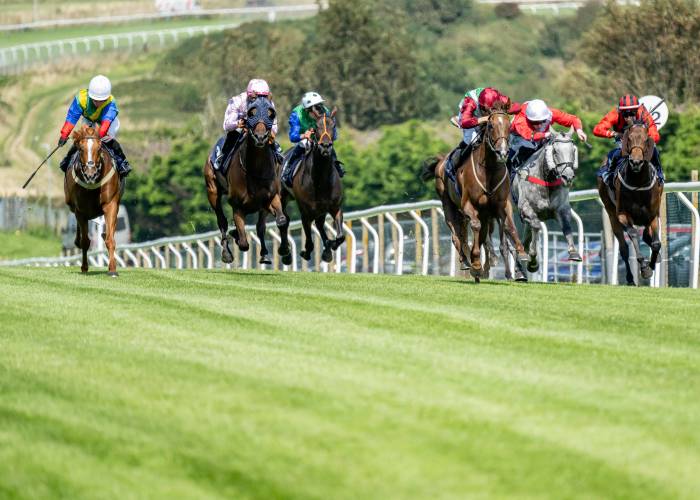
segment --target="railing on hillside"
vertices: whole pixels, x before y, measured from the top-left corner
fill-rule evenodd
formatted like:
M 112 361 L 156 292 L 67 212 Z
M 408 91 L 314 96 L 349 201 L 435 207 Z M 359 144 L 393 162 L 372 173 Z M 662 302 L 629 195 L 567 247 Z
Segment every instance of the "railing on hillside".
M 366 273 L 458 275 L 460 265 L 445 224 L 440 203 L 432 201 L 382 206 L 346 214 L 344 228 L 347 242 L 336 251 L 330 264 L 322 262 L 320 234 L 314 230 L 315 250 L 311 261 L 307 262 L 297 257 L 303 241 L 300 221 L 290 224 L 290 239 L 293 260 L 290 266 L 282 266 L 278 250 L 280 239 L 277 229 L 271 226 L 267 229 L 272 242 L 272 265 L 258 264 L 259 243 L 253 224 L 246 227 L 252 244 L 249 252 L 243 253 L 234 248 L 234 264 L 222 264 L 220 238 L 218 231 L 125 245 L 116 249 L 118 265 L 159 269 L 216 269 L 214 268 Z M 566 260 L 562 234 L 545 228 L 540 242 L 540 271 L 530 274 L 530 279 L 545 282 L 558 281 L 619 284 L 619 275 L 625 276 L 618 259 L 619 250 L 595 190 L 571 192 L 576 227 L 575 240 L 584 262 L 572 263 Z M 700 216 L 697 209 L 697 195 L 690 201 L 684 193 L 700 193 L 700 182 L 666 184 L 660 224 L 663 248 L 653 277 L 648 284 L 655 287 L 673 285 L 698 287 L 698 267 L 700 263 Z M 1 266 L 62 266 L 79 265 L 81 256 L 76 254 L 61 257 L 28 259 L 0 262 Z M 107 258 L 105 250 L 89 251 L 89 260 L 93 266 L 106 265 Z M 503 264 L 491 270 L 492 277 L 503 277 Z M 334 236 L 330 218 L 325 227 Z M 632 263 L 637 263 L 632 250 Z M 578 214 L 585 212 L 584 219 Z

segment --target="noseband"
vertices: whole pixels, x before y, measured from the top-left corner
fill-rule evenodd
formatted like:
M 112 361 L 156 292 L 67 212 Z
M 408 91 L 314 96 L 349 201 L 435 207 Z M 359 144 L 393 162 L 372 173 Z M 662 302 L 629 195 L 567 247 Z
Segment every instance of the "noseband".
M 95 166 L 97 174 L 92 182 L 81 179 L 77 176 L 75 168 L 71 169 L 72 175 L 75 182 L 82 187 L 89 190 L 97 189 L 105 185 L 113 176 L 115 172 L 114 165 L 107 174 L 103 176 L 101 180 L 97 180 L 102 171 L 103 165 L 103 158 L 101 148 L 97 153 L 97 162 L 95 163 L 89 160 L 86 166 L 78 154 L 79 161 L 77 162 L 80 168 L 80 172 L 83 177 L 87 179 L 88 177 L 83 170 L 87 166 Z M 99 141 L 100 139 L 89 137 L 84 139 L 86 141 Z M 88 153 L 90 153 L 93 145 L 89 142 L 88 149 Z M 80 151 L 83 148 L 79 148 Z

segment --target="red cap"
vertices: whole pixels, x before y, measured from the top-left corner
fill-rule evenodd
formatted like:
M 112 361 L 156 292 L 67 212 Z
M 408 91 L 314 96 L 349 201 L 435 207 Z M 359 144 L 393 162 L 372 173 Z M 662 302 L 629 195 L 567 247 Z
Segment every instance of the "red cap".
M 621 97 L 619 101 L 618 110 L 623 110 L 636 109 L 640 107 L 639 101 L 637 96 L 633 95 L 626 95 Z

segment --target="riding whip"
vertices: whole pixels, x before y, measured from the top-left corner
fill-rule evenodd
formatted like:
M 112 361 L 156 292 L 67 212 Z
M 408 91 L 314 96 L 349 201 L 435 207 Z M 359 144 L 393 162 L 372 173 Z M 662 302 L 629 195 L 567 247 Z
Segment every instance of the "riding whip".
M 27 186 L 34 177 L 39 170 L 48 160 L 61 146 L 60 143 L 52 152 L 48 155 L 36 169 L 27 180 L 22 187 L 25 190 Z

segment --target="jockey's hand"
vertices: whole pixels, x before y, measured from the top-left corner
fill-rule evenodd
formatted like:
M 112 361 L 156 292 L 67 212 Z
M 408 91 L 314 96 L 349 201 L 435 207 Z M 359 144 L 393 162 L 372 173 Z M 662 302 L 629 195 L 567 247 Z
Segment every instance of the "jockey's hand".
M 69 138 L 60 137 L 58 143 L 58 147 L 62 147 L 67 143 L 68 139 Z
M 239 119 L 237 123 L 237 128 L 242 129 L 246 128 L 245 127 L 245 120 L 241 119 Z
M 302 136 L 303 139 L 310 140 L 313 134 L 313 130 L 307 130 Z
M 586 142 L 587 140 L 587 136 L 583 130 L 582 129 L 578 129 L 577 128 L 576 133 L 578 137 L 582 142 Z
M 615 140 L 618 140 L 621 136 L 621 134 L 615 131 L 612 131 L 610 137 Z
M 544 137 L 545 139 L 549 139 L 551 137 L 552 133 L 549 129 L 548 131 L 544 133 Z
M 270 133 L 269 138 L 269 142 L 270 144 L 274 144 L 275 140 L 276 140 L 276 136 L 275 132 L 271 130 Z
M 477 124 L 480 125 L 484 124 L 488 122 L 489 118 L 488 116 L 482 116 L 477 119 Z

